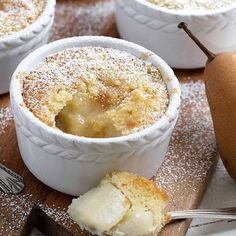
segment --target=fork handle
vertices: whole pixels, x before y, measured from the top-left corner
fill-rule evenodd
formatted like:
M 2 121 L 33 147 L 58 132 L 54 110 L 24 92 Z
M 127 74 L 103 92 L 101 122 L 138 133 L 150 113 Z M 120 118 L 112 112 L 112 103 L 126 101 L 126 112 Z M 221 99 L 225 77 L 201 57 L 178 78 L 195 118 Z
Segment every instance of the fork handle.
M 201 218 L 216 219 L 235 220 L 236 220 L 236 207 L 230 207 L 232 208 L 228 208 L 210 209 L 201 209 L 193 210 L 175 211 L 169 212 L 169 215 L 171 219 L 172 222 L 172 220 L 183 219 L 187 219 L 192 218 L 190 219 L 197 218 Z

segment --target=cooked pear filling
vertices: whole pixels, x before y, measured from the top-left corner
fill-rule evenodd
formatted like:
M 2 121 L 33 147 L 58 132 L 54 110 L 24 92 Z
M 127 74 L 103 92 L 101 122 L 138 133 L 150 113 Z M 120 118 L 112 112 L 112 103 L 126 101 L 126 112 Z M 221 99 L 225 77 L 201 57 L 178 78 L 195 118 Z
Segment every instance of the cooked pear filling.
M 56 118 L 56 126 L 64 132 L 76 135 L 88 137 L 99 138 L 106 137 L 119 136 L 123 134 L 119 130 L 115 129 L 114 125 L 111 119 L 105 114 L 107 113 L 106 109 L 102 106 L 96 101 L 92 99 L 85 95 L 83 95 L 79 94 L 74 95 L 73 99 L 67 103 L 67 105 L 61 110 Z
M 150 97 L 150 95 L 138 89 L 131 92 L 123 101 L 113 104 L 109 102 L 110 92 L 101 92 L 96 98 L 92 98 L 87 94 L 82 94 L 78 93 L 74 95 L 72 100 L 70 100 L 67 104 L 59 113 L 56 117 L 56 126 L 64 132 L 80 136 L 95 138 L 102 138 L 126 135 L 147 125 L 149 120 L 153 124 L 153 117 L 155 110 L 158 106 L 159 101 L 157 97 Z
M 125 197 L 123 193 L 111 184 L 109 183 L 102 184 L 96 188 L 92 189 L 78 199 L 74 199 L 71 206 L 70 206 L 68 211 L 71 216 L 75 221 L 80 222 L 86 222 L 86 225 L 80 224 L 81 228 L 87 228 L 101 232 L 106 232 L 120 222 L 124 216 L 131 206 L 129 200 Z
M 51 127 L 56 127 L 67 133 L 80 136 L 95 138 L 101 138 L 114 137 L 126 135 L 139 131 L 153 124 L 164 115 L 168 105 L 169 99 L 166 85 L 158 68 L 151 64 L 128 53 L 114 49 L 97 47 L 80 47 L 66 50 L 49 56 L 40 63 L 34 70 L 29 73 L 23 73 L 20 78 L 23 82 L 23 96 L 25 104 L 34 114 L 37 117 Z

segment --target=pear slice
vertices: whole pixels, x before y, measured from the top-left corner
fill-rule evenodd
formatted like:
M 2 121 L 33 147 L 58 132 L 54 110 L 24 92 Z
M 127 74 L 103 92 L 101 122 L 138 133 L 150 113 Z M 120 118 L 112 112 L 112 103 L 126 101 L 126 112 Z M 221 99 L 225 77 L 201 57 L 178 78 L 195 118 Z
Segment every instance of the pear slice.
M 122 192 L 115 187 L 110 183 L 102 183 L 96 188 L 92 189 L 77 199 L 73 199 L 72 204 L 69 206 L 68 211 L 69 214 L 74 221 L 79 224 L 82 229 L 84 228 L 89 230 L 89 231 L 99 235 L 110 230 L 114 226 L 120 222 L 129 209 L 131 205 L 129 201 Z

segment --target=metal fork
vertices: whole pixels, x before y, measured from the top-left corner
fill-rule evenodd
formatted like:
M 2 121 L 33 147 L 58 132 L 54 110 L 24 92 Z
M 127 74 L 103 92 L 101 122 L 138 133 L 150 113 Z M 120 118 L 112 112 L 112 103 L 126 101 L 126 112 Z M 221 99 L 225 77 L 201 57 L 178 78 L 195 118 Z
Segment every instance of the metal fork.
M 235 220 L 236 220 L 236 207 L 232 207 L 230 208 L 209 209 L 201 209 L 191 210 L 175 211 L 169 212 L 168 215 L 170 217 L 170 221 L 173 221 L 181 219 L 186 219 L 201 218 L 216 219 Z

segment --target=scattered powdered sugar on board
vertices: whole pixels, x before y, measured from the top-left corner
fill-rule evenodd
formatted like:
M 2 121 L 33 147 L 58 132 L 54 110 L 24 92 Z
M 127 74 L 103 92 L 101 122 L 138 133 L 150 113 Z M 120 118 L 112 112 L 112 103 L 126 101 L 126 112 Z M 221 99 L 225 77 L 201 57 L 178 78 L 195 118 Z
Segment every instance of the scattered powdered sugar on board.
M 215 139 L 212 121 L 205 93 L 204 83 L 201 81 L 194 82 L 190 81 L 187 83 L 181 83 L 182 97 L 182 101 L 179 119 L 173 134 L 168 151 L 167 156 L 156 178 L 157 183 L 168 192 L 171 198 L 181 193 L 186 195 L 186 192 L 197 191 L 199 190 L 199 184 L 203 182 L 205 178 L 209 173 L 216 160 L 216 148 Z
M 51 34 L 50 41 L 52 41 L 67 37 L 87 35 L 101 35 L 101 31 L 105 28 L 109 18 L 114 16 L 114 6 L 112 0 L 102 0 L 92 4 L 83 3 L 69 0 L 70 1 L 58 1 L 57 4 L 56 15 Z M 32 194 L 23 194 L 16 196 L 11 196 L 0 192 L 0 235 L 8 235 L 9 231 L 14 230 L 12 231 L 22 230 L 33 207 L 37 202 L 32 199 Z M 78 232 L 78 227 L 75 226 L 69 216 L 66 212 L 67 209 L 61 209 L 60 207 L 52 206 L 48 206 L 42 203 L 40 206 L 48 216 L 49 216 L 58 223 L 61 224 L 67 228 L 73 227 L 74 232 Z M 0 108 L 0 135 L 4 133 L 8 123 L 12 118 L 9 108 Z
M 212 123 L 205 94 L 204 83 L 200 81 L 194 83 L 188 77 L 188 83 L 181 83 L 182 95 L 182 102 L 179 120 L 174 132 L 167 155 L 160 172 L 159 171 L 156 179 L 159 185 L 168 191 L 172 200 L 176 194 L 180 193 L 186 196 L 189 191 L 197 191 L 197 184 L 204 180 L 213 164 L 216 154 L 215 141 Z M 102 30 L 105 28 L 109 18 L 113 17 L 114 11 L 113 0 L 102 0 L 90 5 L 85 2 L 67 0 L 69 1 L 57 1 L 57 7 L 56 16 L 50 40 L 51 41 L 66 37 L 82 35 L 100 35 Z M 21 230 L 24 226 L 33 206 L 38 203 L 31 194 L 23 194 L 16 196 L 7 195 L 0 192 L 0 235 L 9 235 L 9 230 Z M 57 222 L 69 229 L 75 227 L 71 220 L 66 212 L 67 209 L 52 205 L 47 205 L 43 203 L 41 206 L 45 213 Z M 0 108 L 0 134 L 5 133 L 8 123 L 12 118 L 9 108 Z
M 32 200 L 31 201 L 32 195 L 29 194 L 16 196 L 14 195 L 5 194 L 0 192 L 0 210 L 1 208 L 0 215 L 0 235 L 8 235 L 8 233 L 9 229 L 14 231 L 21 230 L 25 224 L 29 215 L 34 204 Z M 8 220 L 11 219 L 10 221 Z
M 51 218 L 56 222 L 64 226 L 70 226 L 74 223 L 73 222 L 70 218 L 69 214 L 67 213 L 67 209 L 65 208 L 62 209 L 54 205 L 50 206 L 44 205 L 45 204 L 40 204 L 39 206 L 46 214 L 47 215 Z
M 5 133 L 5 129 L 6 129 L 9 123 L 10 120 L 11 122 L 12 118 L 13 118 L 9 107 L 5 107 L 7 108 L 0 108 L 0 135 L 4 133 Z
M 89 35 L 100 35 L 102 30 L 106 25 L 108 21 L 108 18 L 113 16 L 114 12 L 114 4 L 112 0 L 106 0 L 98 1 L 93 4 L 88 4 L 82 3 L 78 1 L 72 1 L 70 0 L 65 2 L 61 1 L 57 2 L 56 12 L 54 24 L 52 29 L 52 33 L 49 41 L 59 40 L 58 39 L 67 37 Z
M 73 221 L 72 221 L 67 213 L 67 208 L 61 209 L 60 207 L 53 205 L 50 207 L 45 204 L 41 204 L 33 199 L 33 195 L 31 194 L 9 195 L 0 192 L 0 235 L 8 235 L 8 230 L 17 231 L 21 231 L 25 225 L 30 214 L 33 208 L 36 204 L 52 219 L 59 224 L 65 226 L 63 227 L 69 228 L 73 225 Z

